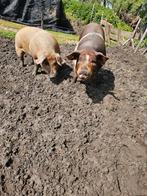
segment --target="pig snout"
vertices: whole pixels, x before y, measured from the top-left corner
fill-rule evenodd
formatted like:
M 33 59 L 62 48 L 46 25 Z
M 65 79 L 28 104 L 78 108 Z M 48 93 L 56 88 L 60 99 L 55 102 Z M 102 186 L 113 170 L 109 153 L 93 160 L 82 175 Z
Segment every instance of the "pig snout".
M 88 75 L 89 75 L 87 71 L 80 71 L 78 77 L 79 80 L 83 81 L 88 79 Z
M 43 64 L 43 68 L 47 74 L 48 74 L 50 79 L 54 79 L 57 75 L 58 70 L 58 66 L 50 64 L 48 61 L 45 65 L 45 63 Z
M 77 80 L 80 81 L 84 82 L 85 81 L 89 79 L 91 74 L 91 70 L 89 69 L 88 65 L 84 65 L 84 66 L 79 64 L 77 71 Z
M 50 73 L 49 75 L 50 79 L 52 79 L 56 78 L 57 74 L 58 73 Z
M 52 66 L 49 74 L 50 79 L 55 79 L 57 77 L 58 73 L 58 67 L 54 67 L 54 69 Z

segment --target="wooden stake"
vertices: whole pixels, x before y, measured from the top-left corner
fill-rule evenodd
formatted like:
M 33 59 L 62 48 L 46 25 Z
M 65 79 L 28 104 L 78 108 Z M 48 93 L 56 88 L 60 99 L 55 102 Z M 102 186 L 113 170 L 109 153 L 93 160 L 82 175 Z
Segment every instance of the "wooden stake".
M 134 53 L 137 52 L 138 49 L 145 37 L 147 33 L 147 27 L 141 38 L 134 52 Z
M 135 36 L 138 28 L 141 21 L 141 18 L 140 18 L 134 30 L 132 36 L 122 45 L 125 45 L 129 42 L 133 43 L 132 40 L 132 38 L 133 40 Z
M 142 54 L 145 54 L 147 51 L 147 47 L 143 52 Z

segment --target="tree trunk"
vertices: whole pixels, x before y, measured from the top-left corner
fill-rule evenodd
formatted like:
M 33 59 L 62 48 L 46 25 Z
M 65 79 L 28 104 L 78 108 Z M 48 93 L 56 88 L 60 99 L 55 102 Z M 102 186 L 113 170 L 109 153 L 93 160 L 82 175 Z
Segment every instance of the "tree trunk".
M 105 8 L 106 6 L 107 0 L 103 0 L 103 4 Z

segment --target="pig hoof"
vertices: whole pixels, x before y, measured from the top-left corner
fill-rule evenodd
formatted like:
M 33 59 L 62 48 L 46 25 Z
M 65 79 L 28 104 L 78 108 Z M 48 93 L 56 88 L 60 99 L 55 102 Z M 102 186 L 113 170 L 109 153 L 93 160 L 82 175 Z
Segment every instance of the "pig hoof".
M 22 67 L 26 67 L 27 66 L 23 63 L 18 64 Z
M 77 81 L 77 77 L 75 77 L 73 81 L 73 83 L 76 83 Z

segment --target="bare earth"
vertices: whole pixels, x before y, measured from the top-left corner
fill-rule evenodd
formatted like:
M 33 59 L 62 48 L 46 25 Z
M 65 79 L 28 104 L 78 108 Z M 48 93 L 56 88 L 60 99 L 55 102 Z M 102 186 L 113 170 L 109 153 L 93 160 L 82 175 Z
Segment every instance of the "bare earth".
M 130 48 L 123 48 L 119 47 L 108 49 L 108 55 L 109 59 L 103 69 L 99 74 L 99 81 L 96 85 L 88 84 L 73 83 L 71 69 L 67 67 L 60 74 L 61 79 L 55 82 L 51 82 L 46 74 L 40 73 L 35 78 L 32 74 L 33 70 L 33 66 L 21 67 L 15 53 L 14 47 L 14 43 L 8 40 L 0 39 L 0 195 L 3 196 L 108 196 L 147 196 L 147 79 L 147 59 L 139 54 L 134 54 Z M 61 45 L 63 57 L 74 49 L 74 45 Z M 29 63 L 29 56 L 25 61 Z

